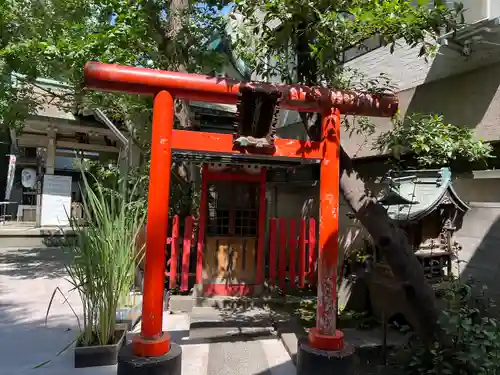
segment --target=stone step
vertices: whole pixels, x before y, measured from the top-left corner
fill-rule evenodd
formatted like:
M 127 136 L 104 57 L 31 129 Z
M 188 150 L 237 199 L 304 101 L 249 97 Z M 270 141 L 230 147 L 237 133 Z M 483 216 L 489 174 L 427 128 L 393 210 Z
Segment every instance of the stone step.
M 231 336 L 246 336 L 256 338 L 260 338 L 273 335 L 274 331 L 273 325 L 270 317 L 268 311 L 261 309 L 235 310 L 222 310 L 211 307 L 194 307 L 190 315 L 190 338 L 195 339 L 212 339 Z

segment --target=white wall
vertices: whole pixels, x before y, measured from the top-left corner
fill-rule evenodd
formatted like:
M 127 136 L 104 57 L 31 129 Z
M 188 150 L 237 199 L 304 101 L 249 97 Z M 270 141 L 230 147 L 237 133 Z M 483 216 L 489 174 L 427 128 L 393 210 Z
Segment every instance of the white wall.
M 490 0 L 490 18 L 500 17 L 500 0 Z M 468 0 L 470 1 L 472 0 Z
M 419 48 L 409 48 L 403 41 L 399 41 L 393 54 L 390 53 L 390 46 L 382 47 L 361 56 L 344 64 L 347 66 L 363 73 L 369 78 L 376 78 L 382 73 L 386 74 L 399 91 L 403 91 L 427 83 L 476 69 L 500 61 L 500 47 L 482 45 L 468 57 L 462 55 L 446 46 L 440 47 L 437 57 L 428 59 L 418 57 Z
M 499 3 L 499 0 L 461 0 L 462 4 L 463 4 L 466 11 L 464 15 L 465 17 L 465 21 L 470 24 L 481 20 L 487 18 L 493 18 L 491 11 L 494 3 Z M 455 1 L 448 1 L 449 3 L 453 3 Z
M 346 63 L 347 67 L 353 68 L 372 78 L 379 76 L 381 73 L 385 73 L 397 87 L 400 92 L 423 84 L 468 71 L 500 61 L 500 46 L 495 46 L 483 44 L 473 46 L 471 56 L 464 56 L 455 50 L 445 46 L 440 48 L 435 58 L 418 58 L 419 48 L 409 48 L 404 41 L 399 40 L 393 54 L 390 53 L 390 46 L 379 48 Z M 463 0 L 466 22 L 471 24 L 486 18 L 492 19 L 500 16 L 500 0 Z M 496 33 L 486 34 L 485 38 L 490 41 L 500 43 L 500 32 Z M 489 27 L 494 29 L 494 24 Z

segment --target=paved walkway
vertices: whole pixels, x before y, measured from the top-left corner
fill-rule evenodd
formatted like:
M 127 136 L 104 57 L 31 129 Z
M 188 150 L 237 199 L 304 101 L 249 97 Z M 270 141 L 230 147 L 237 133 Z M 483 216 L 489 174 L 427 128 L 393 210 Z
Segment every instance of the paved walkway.
M 165 316 L 164 326 L 170 327 L 171 336 L 175 342 L 180 343 L 183 349 L 183 375 L 290 375 L 295 374 L 295 368 L 282 344 L 276 336 L 267 334 L 262 330 L 256 330 L 252 327 L 237 327 L 230 322 L 225 329 L 216 324 L 212 327 L 202 326 L 189 330 L 190 318 L 187 314 L 174 315 Z M 196 323 L 203 323 L 199 319 Z M 204 323 L 211 323 L 207 319 Z
M 73 342 L 78 333 L 77 319 L 60 294 L 56 294 L 46 325 L 45 316 L 52 293 L 58 286 L 66 296 L 72 287 L 64 278 L 66 274 L 60 250 L 46 248 L 42 249 L 0 249 L 0 349 L 0 374 L 79 375 L 107 375 L 116 374 L 116 366 L 75 369 L 73 365 L 73 349 L 62 350 Z M 183 351 L 183 375 L 290 375 L 295 373 L 295 368 L 280 341 L 273 335 L 258 332 L 261 327 L 254 327 L 260 316 L 258 312 L 237 316 L 238 324 L 231 322 L 232 313 L 220 313 L 201 309 L 191 316 L 184 314 L 165 315 L 163 327 L 171 333 L 173 341 L 181 344 Z M 77 293 L 71 293 L 68 298 L 77 315 L 81 315 L 81 307 Z

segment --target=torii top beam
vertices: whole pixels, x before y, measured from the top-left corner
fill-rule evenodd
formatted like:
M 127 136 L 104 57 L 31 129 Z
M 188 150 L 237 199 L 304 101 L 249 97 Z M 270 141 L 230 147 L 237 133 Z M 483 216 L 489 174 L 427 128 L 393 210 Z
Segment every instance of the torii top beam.
M 236 104 L 240 86 L 242 82 L 226 78 L 212 77 L 203 75 L 183 73 L 99 63 L 95 62 L 90 62 L 85 65 L 84 74 L 85 85 L 87 89 L 153 95 L 163 90 L 168 91 L 176 98 L 216 103 L 231 104 Z M 313 88 L 301 85 L 273 85 L 283 92 L 283 98 L 279 108 L 304 112 L 320 112 L 327 108 L 335 107 L 343 114 L 352 114 L 376 117 L 390 117 L 396 114 L 398 107 L 398 98 L 391 94 L 371 94 L 353 91 L 345 91 L 323 88 Z M 262 83 L 252 83 L 252 85 L 270 86 L 270 84 Z

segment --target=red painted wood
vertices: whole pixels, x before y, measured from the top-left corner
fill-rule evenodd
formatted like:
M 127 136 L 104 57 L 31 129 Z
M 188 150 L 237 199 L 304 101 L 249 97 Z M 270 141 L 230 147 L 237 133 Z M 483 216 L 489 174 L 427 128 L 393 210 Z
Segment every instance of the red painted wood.
M 306 223 L 305 219 L 300 219 L 299 228 L 299 242 L 298 247 L 299 247 L 298 251 L 299 263 L 299 287 L 304 289 L 305 285 L 306 265 Z
M 308 276 L 308 280 L 310 284 L 315 285 L 316 283 L 316 276 L 315 267 L 317 258 L 316 249 L 316 220 L 313 218 L 309 218 L 309 237 L 308 241 L 309 251 L 309 257 Z
M 264 280 L 264 250 L 265 232 L 266 210 L 266 180 L 267 172 L 265 168 L 262 168 L 259 176 L 260 180 L 259 191 L 259 200 L 258 237 L 257 252 L 256 285 L 262 285 Z
M 280 288 L 284 291 L 286 287 L 286 276 L 287 256 L 286 252 L 287 248 L 287 224 L 285 218 L 280 218 L 279 223 L 279 236 L 280 240 L 279 261 L 279 284 Z
M 170 269 L 169 276 L 170 278 L 169 283 L 170 289 L 176 288 L 177 284 L 177 272 L 178 262 L 179 240 L 179 218 L 177 214 L 173 219 L 171 246 Z
M 317 340 L 322 336 L 336 337 L 337 272 L 339 251 L 338 240 L 339 218 L 339 175 L 340 123 L 340 112 L 336 109 L 330 109 L 324 113 L 322 124 L 322 143 L 323 157 L 320 168 L 320 200 L 319 219 L 320 227 L 318 253 L 317 279 L 318 291 L 316 320 Z M 309 340 L 313 347 L 318 348 L 313 339 Z
M 272 286 L 276 285 L 277 265 L 276 259 L 277 259 L 277 218 L 270 218 L 270 229 L 269 234 L 270 238 L 269 257 L 269 282 Z
M 174 118 L 174 102 L 171 94 L 165 91 L 160 91 L 154 99 L 154 104 L 152 130 L 151 153 L 146 232 L 146 244 L 143 301 L 143 317 L 141 325 L 141 339 L 147 340 L 159 338 L 162 333 L 163 300 L 165 285 L 166 251 L 166 244 L 168 233 L 170 176 L 172 131 Z M 135 353 L 147 354 L 149 349 L 140 344 L 134 346 Z
M 242 82 L 226 78 L 166 71 L 144 68 L 124 66 L 94 62 L 88 62 L 84 69 L 84 81 L 87 89 L 134 93 L 139 94 L 154 95 L 162 90 L 168 90 L 175 98 L 197 101 L 231 104 L 236 104 Z M 398 105 L 398 96 L 391 94 L 383 95 L 379 94 L 373 95 L 361 92 L 351 91 L 343 91 L 325 88 L 313 88 L 301 85 L 275 85 L 263 83 L 252 83 L 253 86 L 275 88 L 282 92 L 281 108 L 302 112 L 320 112 L 326 107 L 336 107 L 343 113 L 367 116 L 375 116 L 390 117 L 397 113 Z
M 184 130 L 173 130 L 172 149 L 182 151 L 206 152 L 211 153 L 220 153 L 230 155 L 262 155 L 262 151 L 258 149 L 238 149 L 234 147 L 233 138 L 233 134 L 224 134 Z M 268 154 L 269 157 L 276 157 L 296 159 L 307 159 L 320 160 L 322 156 L 319 142 L 315 142 L 278 138 L 275 141 L 275 147 L 273 153 Z M 221 178 L 228 179 L 221 175 Z
M 207 165 L 203 165 L 202 170 L 201 196 L 200 199 L 199 220 L 198 235 L 197 252 L 196 275 L 196 284 L 202 284 L 203 265 L 204 247 L 207 216 L 207 202 L 208 180 L 208 169 Z
M 193 217 L 189 216 L 185 218 L 184 237 L 183 241 L 182 262 L 181 286 L 180 291 L 188 291 L 188 282 L 190 258 L 191 243 L 193 235 Z
M 289 256 L 290 263 L 289 264 L 289 269 L 290 285 L 292 288 L 296 287 L 296 257 L 297 246 L 296 225 L 296 219 L 290 219 L 289 238 L 288 242 Z

